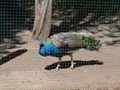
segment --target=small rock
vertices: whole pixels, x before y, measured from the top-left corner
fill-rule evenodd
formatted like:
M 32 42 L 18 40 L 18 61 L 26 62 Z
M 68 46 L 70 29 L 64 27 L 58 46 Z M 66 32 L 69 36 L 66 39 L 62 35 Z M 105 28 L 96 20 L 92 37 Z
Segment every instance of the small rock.
M 120 28 L 120 20 L 119 20 L 115 22 L 115 26 L 116 26 Z
M 91 27 L 92 28 L 88 28 L 88 29 L 90 32 L 95 34 L 99 32 L 98 31 L 97 28 Z
M 119 19 L 119 17 L 117 16 L 115 16 L 110 19 L 114 21 L 115 21 Z
M 109 35 L 111 33 L 109 31 L 105 30 L 102 32 L 104 35 Z
M 103 38 L 104 36 L 104 35 L 100 33 L 96 35 L 98 38 Z
M 4 38 L 4 43 L 6 43 L 10 42 L 10 40 L 6 38 Z
M 89 71 L 88 70 L 84 70 L 85 73 Z
M 52 21 L 52 25 L 59 26 L 61 25 L 62 21 L 60 20 L 56 20 L 58 21 Z
M 98 30 L 109 30 L 110 28 L 108 25 L 102 24 L 98 26 Z

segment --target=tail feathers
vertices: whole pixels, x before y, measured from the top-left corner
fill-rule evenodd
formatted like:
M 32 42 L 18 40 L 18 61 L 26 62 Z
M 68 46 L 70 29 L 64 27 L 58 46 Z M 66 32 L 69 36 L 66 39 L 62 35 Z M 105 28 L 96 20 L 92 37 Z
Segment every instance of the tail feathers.
M 99 51 L 99 50 L 102 45 L 99 40 L 97 40 L 93 43 L 89 43 L 88 42 L 87 49 L 94 51 L 95 49 L 95 51 Z
M 93 36 L 87 36 L 79 34 L 72 34 L 72 37 L 74 37 L 78 39 L 83 41 L 85 43 L 85 47 L 83 48 L 90 50 L 94 51 L 94 50 L 98 51 L 102 45 L 101 46 L 100 40 L 96 40 Z
M 90 36 L 80 35 L 76 35 L 76 37 L 83 41 L 86 45 L 85 49 L 91 50 L 95 50 L 98 51 L 102 45 L 101 46 L 100 40 L 96 40 L 94 37 Z
M 86 44 L 87 48 L 86 46 L 86 49 L 94 51 L 95 49 L 95 51 L 99 51 L 99 50 L 102 45 L 100 42 L 100 40 L 96 40 L 95 38 L 91 37 L 85 37 L 84 40 Z

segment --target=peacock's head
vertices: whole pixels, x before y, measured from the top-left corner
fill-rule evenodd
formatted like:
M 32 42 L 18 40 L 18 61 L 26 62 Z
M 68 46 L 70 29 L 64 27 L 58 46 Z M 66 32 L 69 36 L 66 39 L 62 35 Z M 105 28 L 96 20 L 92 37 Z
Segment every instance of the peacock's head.
M 42 40 L 38 40 L 38 43 L 40 47 L 39 52 L 40 55 L 45 56 L 46 56 L 46 52 L 43 42 L 42 44 Z
M 42 41 L 42 39 L 41 41 L 39 38 L 38 43 L 40 47 L 40 48 L 44 47 L 44 45 Z

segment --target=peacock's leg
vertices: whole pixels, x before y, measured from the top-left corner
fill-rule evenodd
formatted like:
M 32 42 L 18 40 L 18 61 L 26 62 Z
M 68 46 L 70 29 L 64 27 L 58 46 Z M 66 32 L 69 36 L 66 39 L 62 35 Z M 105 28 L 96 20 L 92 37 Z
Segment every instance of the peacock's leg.
M 74 69 L 74 64 L 75 64 L 73 60 L 73 56 L 74 55 L 70 54 L 71 60 L 71 64 L 70 69 Z
M 57 65 L 56 70 L 59 70 L 60 65 L 61 61 L 61 59 L 63 58 L 59 57 L 59 61 Z

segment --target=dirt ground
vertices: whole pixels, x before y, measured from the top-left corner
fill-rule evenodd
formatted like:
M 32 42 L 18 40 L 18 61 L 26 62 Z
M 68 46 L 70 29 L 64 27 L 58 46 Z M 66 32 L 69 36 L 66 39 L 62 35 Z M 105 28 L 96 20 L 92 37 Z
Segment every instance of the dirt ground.
M 59 71 L 55 71 L 54 69 L 57 64 L 58 59 L 53 57 L 43 57 L 38 54 L 38 50 L 39 46 L 36 40 L 31 39 L 31 33 L 28 31 L 24 32 L 23 33 L 26 34 L 21 36 L 27 41 L 27 43 L 22 45 L 21 48 L 12 49 L 12 51 L 27 49 L 27 52 L 15 57 L 7 62 L 0 65 L 0 90 L 120 90 L 120 45 L 115 45 L 109 46 L 103 45 L 99 52 L 94 52 L 82 49 L 77 52 L 73 54 L 76 65 L 74 70 L 69 69 L 70 63 L 70 57 L 68 56 L 64 56 L 61 63 L 61 67 Z

